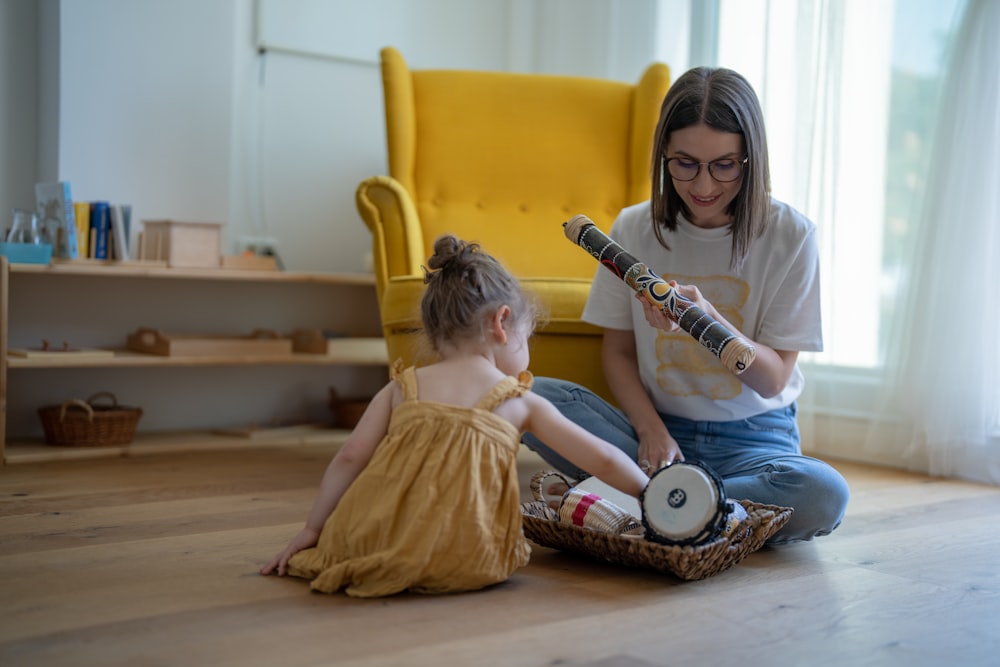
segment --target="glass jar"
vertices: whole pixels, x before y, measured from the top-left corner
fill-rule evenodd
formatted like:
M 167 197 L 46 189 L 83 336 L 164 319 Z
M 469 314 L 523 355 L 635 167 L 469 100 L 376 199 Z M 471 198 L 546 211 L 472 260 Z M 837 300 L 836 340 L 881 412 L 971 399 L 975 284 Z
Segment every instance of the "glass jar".
M 37 215 L 33 212 L 21 209 L 14 209 L 12 225 L 5 240 L 9 243 L 20 243 L 38 245 L 50 243 L 49 235 L 44 226 L 39 224 Z

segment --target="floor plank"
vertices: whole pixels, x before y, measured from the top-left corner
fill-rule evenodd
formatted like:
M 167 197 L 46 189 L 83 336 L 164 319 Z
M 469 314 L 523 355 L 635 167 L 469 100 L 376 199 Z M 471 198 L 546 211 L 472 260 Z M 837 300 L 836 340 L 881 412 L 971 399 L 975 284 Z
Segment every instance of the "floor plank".
M 701 582 L 683 582 L 670 576 L 623 568 L 536 546 L 530 564 L 503 584 L 480 592 L 442 596 L 401 595 L 372 601 L 311 593 L 303 580 L 260 576 L 255 572 L 300 526 L 332 450 L 320 446 L 13 465 L 0 470 L 0 664 L 6 666 L 59 665 L 358 665 L 495 665 L 585 667 L 647 667 L 651 665 L 993 665 L 1000 650 L 1000 573 L 995 565 L 1000 539 L 990 520 L 1000 515 L 1000 488 L 846 463 L 835 463 L 852 485 L 852 498 L 846 521 L 834 534 L 811 543 L 761 549 L 733 568 Z M 524 500 L 528 500 L 527 478 L 543 464 L 528 453 L 520 461 Z

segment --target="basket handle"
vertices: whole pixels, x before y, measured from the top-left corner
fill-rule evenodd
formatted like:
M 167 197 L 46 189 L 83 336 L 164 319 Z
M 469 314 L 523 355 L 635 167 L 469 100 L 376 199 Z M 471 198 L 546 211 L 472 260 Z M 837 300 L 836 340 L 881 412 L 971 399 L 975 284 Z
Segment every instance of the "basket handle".
M 93 408 L 90 404 L 79 399 L 66 400 L 61 406 L 59 419 L 61 423 L 65 420 L 66 412 L 69 407 L 76 407 L 81 409 L 87 413 L 89 422 L 93 421 L 94 412 Z
M 111 401 L 111 408 L 118 408 L 118 402 L 115 394 L 109 391 L 101 391 L 90 396 L 87 400 L 87 404 L 90 406 L 94 406 L 96 401 L 101 398 L 109 398 Z
M 562 480 L 570 488 L 576 485 L 560 472 L 552 470 L 543 470 L 535 473 L 530 480 L 529 487 L 535 500 L 548 504 L 541 486 L 545 480 L 549 477 L 556 477 Z

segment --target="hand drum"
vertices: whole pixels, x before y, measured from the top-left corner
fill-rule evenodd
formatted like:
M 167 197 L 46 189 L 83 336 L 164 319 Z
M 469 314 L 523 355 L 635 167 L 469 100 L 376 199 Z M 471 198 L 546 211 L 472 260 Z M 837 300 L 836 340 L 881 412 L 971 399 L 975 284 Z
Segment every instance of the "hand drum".
M 685 461 L 674 463 L 657 471 L 651 478 L 640 499 L 642 519 L 648 541 L 677 546 L 703 544 L 718 536 L 724 528 L 729 511 L 721 480 L 716 473 L 699 461 Z

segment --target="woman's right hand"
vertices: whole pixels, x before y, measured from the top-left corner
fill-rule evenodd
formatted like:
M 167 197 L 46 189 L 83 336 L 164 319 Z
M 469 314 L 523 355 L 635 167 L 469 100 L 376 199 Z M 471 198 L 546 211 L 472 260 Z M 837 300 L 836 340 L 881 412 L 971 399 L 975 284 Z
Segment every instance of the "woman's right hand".
M 308 528 L 303 528 L 289 543 L 284 549 L 267 564 L 260 569 L 260 574 L 265 575 L 275 573 L 279 576 L 284 576 L 287 571 L 287 563 L 292 556 L 302 550 L 313 547 L 317 544 L 319 536 L 318 532 Z
M 668 333 L 680 330 L 680 326 L 662 310 L 654 305 L 640 292 L 635 292 L 635 298 L 638 299 L 643 309 L 645 318 L 649 325 Z
M 654 305 L 640 292 L 636 292 L 636 296 L 641 302 L 645 318 L 650 325 L 669 333 L 681 330 L 673 314 Z M 667 283 L 676 291 L 678 295 L 703 311 L 714 319 L 719 320 L 719 315 L 710 302 L 707 301 L 696 285 L 680 285 L 675 280 L 671 280 Z

